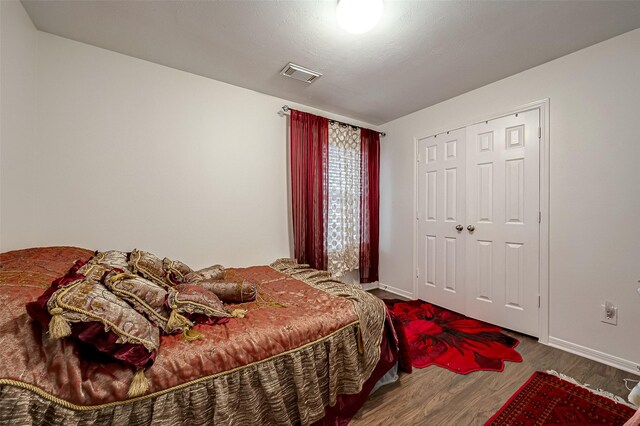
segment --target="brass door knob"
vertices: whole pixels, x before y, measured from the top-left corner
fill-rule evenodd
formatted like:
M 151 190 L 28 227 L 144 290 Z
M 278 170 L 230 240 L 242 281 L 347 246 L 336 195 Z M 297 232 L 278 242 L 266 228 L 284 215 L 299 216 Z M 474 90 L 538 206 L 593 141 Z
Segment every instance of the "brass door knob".
M 472 225 L 469 225 L 468 224 L 467 229 L 469 232 L 473 232 L 475 229 L 476 228 Z
M 454 228 L 459 232 L 463 231 L 464 228 L 463 225 L 459 224 Z

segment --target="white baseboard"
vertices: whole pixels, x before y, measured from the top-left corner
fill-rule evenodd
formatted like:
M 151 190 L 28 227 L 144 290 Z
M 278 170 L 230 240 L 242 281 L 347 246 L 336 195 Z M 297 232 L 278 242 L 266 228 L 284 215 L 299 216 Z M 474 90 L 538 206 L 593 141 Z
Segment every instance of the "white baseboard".
M 548 345 L 601 363 L 638 375 L 640 372 L 640 366 L 633 362 L 583 346 L 550 336 L 549 337 Z
M 414 299 L 413 293 L 405 290 L 399 289 L 389 285 L 381 283 L 378 283 L 378 288 L 386 291 L 403 297 L 409 299 Z
M 367 283 L 361 284 L 363 289 L 363 290 L 368 291 L 376 289 L 380 288 L 379 287 L 379 283 L 377 282 L 373 282 L 375 283 Z

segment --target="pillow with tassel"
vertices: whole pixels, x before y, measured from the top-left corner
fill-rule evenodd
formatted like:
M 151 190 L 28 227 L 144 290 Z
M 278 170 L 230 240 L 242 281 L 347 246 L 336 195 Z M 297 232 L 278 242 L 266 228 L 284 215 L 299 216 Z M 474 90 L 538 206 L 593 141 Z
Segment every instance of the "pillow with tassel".
M 129 257 L 128 267 L 131 271 L 157 284 L 166 288 L 170 286 L 165 279 L 165 275 L 163 267 L 163 262 L 160 258 L 149 252 L 136 249 L 133 249 Z
M 88 263 L 92 263 L 102 265 L 108 267 L 112 269 L 121 269 L 125 271 L 129 270 L 128 261 L 129 257 L 129 253 L 121 251 L 115 250 L 109 250 L 111 251 L 101 252 L 97 251 L 94 256 L 94 257 L 90 259 Z
M 194 272 L 189 266 L 179 261 L 175 261 L 165 258 L 163 261 L 163 266 L 166 274 L 166 278 L 174 285 L 185 283 L 196 283 L 205 280 L 220 280 L 224 278 L 225 274 L 225 268 L 221 265 L 214 265 Z
M 102 278 L 102 282 L 113 294 L 126 301 L 149 320 L 167 332 L 167 323 L 169 319 L 169 311 L 165 305 L 165 301 L 168 293 L 165 288 L 151 281 L 137 275 L 117 269 L 105 273 Z
M 220 280 L 224 279 L 225 275 L 225 268 L 221 265 L 218 264 L 202 269 L 196 272 L 197 276 L 199 277 L 198 281 L 207 280 Z
M 224 303 L 232 304 L 252 302 L 256 300 L 257 290 L 256 285 L 246 280 L 239 280 L 235 282 L 231 281 L 207 280 L 202 280 L 197 282 L 198 285 L 215 294 Z
M 176 285 L 191 282 L 196 282 L 202 278 L 187 265 L 180 261 L 163 258 L 163 268 L 165 275 L 165 280 L 171 285 Z
M 125 271 L 129 271 L 128 262 L 129 253 L 113 250 L 112 251 L 102 252 L 97 251 L 92 258 L 78 268 L 76 268 L 76 272 L 85 276 L 86 279 L 96 281 L 100 281 L 105 274 L 115 269 Z
M 49 338 L 58 339 L 71 336 L 120 361 L 137 369 L 127 396 L 132 397 L 143 395 L 148 390 L 149 384 L 144 374 L 144 370 L 153 364 L 160 344 L 159 329 L 131 307 L 112 293 L 104 286 L 96 281 L 87 279 L 76 271 L 82 266 L 77 263 L 68 274 L 54 281 L 49 289 L 35 301 L 27 304 L 27 312 L 48 331 Z
M 171 311 L 169 320 L 167 326 L 169 330 L 176 328 L 182 328 L 185 332 L 185 338 L 188 340 L 194 340 L 201 337 L 197 331 L 190 329 L 190 324 L 206 324 L 210 325 L 227 323 L 233 317 L 240 318 L 244 317 L 246 310 L 237 309 L 231 312 L 226 311 L 220 299 L 213 293 L 203 288 L 197 284 L 180 284 L 168 289 L 167 306 Z

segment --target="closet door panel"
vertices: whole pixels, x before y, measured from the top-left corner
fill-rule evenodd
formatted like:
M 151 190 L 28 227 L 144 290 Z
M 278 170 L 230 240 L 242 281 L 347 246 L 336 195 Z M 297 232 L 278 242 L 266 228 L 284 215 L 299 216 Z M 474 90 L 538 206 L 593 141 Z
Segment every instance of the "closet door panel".
M 466 216 L 465 205 L 466 166 L 465 162 L 466 150 L 464 129 L 418 140 L 418 190 L 417 199 L 418 245 L 417 296 L 421 299 L 455 311 L 462 312 L 465 304 L 464 289 L 464 269 L 465 236 L 463 231 L 457 230 L 456 226 L 463 224 Z
M 539 109 L 512 115 L 467 127 L 466 133 L 467 147 L 467 221 L 464 231 L 467 237 L 465 314 L 478 319 L 535 336 L 538 336 L 539 254 Z

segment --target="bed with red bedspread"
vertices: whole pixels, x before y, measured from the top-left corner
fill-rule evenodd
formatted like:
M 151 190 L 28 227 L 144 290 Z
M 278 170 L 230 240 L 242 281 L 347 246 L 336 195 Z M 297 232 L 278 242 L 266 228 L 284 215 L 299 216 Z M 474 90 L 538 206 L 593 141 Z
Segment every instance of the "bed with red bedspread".
M 29 424 L 221 424 L 346 424 L 360 407 L 377 381 L 395 364 L 397 357 L 397 339 L 383 303 L 369 293 L 331 279 L 326 272 L 317 271 L 289 260 L 280 260 L 271 265 L 234 269 L 236 275 L 257 285 L 259 301 L 238 306 L 249 311 L 244 318 L 235 318 L 223 325 L 196 327 L 204 338 L 190 343 L 177 336 L 163 336 L 155 364 L 145 372 L 151 387 L 143 397 L 127 398 L 127 390 L 134 373 L 126 366 L 100 356 L 70 339 L 54 340 L 26 314 L 25 304 L 35 299 L 57 278 L 64 275 L 75 260 L 89 260 L 94 251 L 73 247 L 47 247 L 0 253 L 0 303 L 4 312 L 0 317 L 0 423 Z

